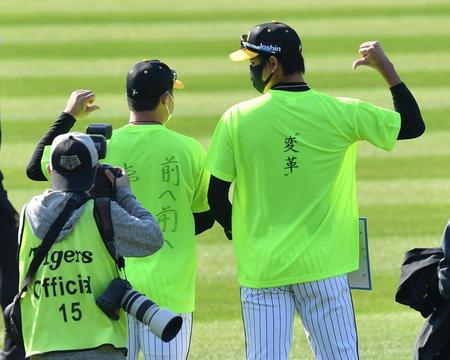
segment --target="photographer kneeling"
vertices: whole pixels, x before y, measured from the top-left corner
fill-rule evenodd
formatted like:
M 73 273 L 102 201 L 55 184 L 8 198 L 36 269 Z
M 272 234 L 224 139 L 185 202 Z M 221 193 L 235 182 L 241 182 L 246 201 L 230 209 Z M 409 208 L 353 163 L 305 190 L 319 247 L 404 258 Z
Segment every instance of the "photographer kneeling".
M 122 169 L 116 168 L 114 172 L 105 170 L 106 177 L 116 186 L 115 201 L 110 201 L 109 212 L 112 240 L 109 244 L 102 239 L 103 231 L 98 214 L 94 209 L 94 200 L 89 197 L 88 191 L 93 186 L 98 166 L 98 153 L 90 136 L 79 133 L 68 133 L 55 138 L 52 143 L 49 170 L 53 187 L 26 204 L 21 214 L 19 264 L 20 270 L 20 289 L 28 283 L 32 266 L 37 269 L 20 301 L 23 339 L 27 355 L 33 359 L 125 359 L 127 340 L 127 322 L 125 313 L 121 311 L 117 322 L 105 315 L 95 301 L 106 290 L 113 279 L 122 277 L 118 259 L 125 256 L 144 257 L 157 251 L 163 244 L 163 237 L 157 222 L 149 212 L 140 205 L 130 191 L 128 177 Z M 40 265 L 32 264 L 32 260 L 39 257 L 43 259 Z M 52 231 L 56 238 L 52 245 L 48 240 Z M 48 251 L 42 256 L 46 243 Z M 55 232 L 58 222 L 61 230 Z

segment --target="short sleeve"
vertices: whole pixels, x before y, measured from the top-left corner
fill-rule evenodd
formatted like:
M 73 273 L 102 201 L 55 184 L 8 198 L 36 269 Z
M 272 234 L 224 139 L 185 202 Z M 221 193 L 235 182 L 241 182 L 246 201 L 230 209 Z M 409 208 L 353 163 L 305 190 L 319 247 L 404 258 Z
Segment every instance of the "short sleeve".
M 223 115 L 218 124 L 213 135 L 208 151 L 206 161 L 206 167 L 213 176 L 225 181 L 231 182 L 235 179 L 236 175 L 235 160 L 234 147 L 232 135 L 233 132 L 230 129 L 230 113 L 228 112 Z
M 202 154 L 201 159 L 199 162 L 199 171 L 198 176 L 196 180 L 196 186 L 192 202 L 191 208 L 192 212 L 197 213 L 204 212 L 209 210 L 209 206 L 207 196 L 209 183 L 210 175 L 209 171 L 204 167 L 205 159 L 205 151 L 201 148 Z
M 356 117 L 356 128 L 358 140 L 365 140 L 377 147 L 386 150 L 392 150 L 396 143 L 401 124 L 401 119 L 400 114 L 394 111 L 376 106 L 366 102 L 359 101 L 356 105 L 357 106 Z

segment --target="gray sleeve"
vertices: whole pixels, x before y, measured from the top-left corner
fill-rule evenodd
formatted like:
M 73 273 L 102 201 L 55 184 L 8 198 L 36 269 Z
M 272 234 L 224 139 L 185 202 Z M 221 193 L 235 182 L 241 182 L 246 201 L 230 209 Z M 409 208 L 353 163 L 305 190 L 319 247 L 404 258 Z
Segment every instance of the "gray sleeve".
M 111 217 L 114 233 L 114 244 L 117 256 L 143 257 L 153 254 L 163 246 L 163 235 L 157 222 L 153 216 L 144 208 L 140 204 L 131 192 L 129 188 L 119 188 L 116 193 L 116 201 L 111 201 Z

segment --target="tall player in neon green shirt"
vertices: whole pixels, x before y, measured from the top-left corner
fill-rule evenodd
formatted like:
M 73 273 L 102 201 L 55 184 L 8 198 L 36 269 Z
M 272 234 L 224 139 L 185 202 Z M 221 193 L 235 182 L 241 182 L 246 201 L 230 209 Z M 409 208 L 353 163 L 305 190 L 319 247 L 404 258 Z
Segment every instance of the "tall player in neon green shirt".
M 128 359 L 137 359 L 140 349 L 146 359 L 184 360 L 188 357 L 192 327 L 192 314 L 194 310 L 196 265 L 195 235 L 211 227 L 214 221 L 207 202 L 207 192 L 210 174 L 204 170 L 205 151 L 202 145 L 194 139 L 170 130 L 164 126 L 172 117 L 174 110 L 174 96 L 173 89 L 181 89 L 185 86 L 177 78 L 176 73 L 165 64 L 157 60 L 145 60 L 134 65 L 127 74 L 127 96 L 130 113 L 129 124 L 114 131 L 108 145 L 106 163 L 124 167 L 130 178 L 131 188 L 136 197 L 157 219 L 164 235 L 164 245 L 158 255 L 140 259 L 126 258 L 126 268 L 127 276 L 135 289 L 141 292 L 158 304 L 182 315 L 184 323 L 179 334 L 170 343 L 165 343 L 150 332 L 146 326 L 129 316 L 129 326 Z
M 223 226 L 228 237 L 232 238 L 237 260 L 248 359 L 287 359 L 292 339 L 292 325 L 295 310 L 300 315 L 312 349 L 317 359 L 358 359 L 357 337 L 351 297 L 346 274 L 358 268 L 358 215 L 355 180 L 357 141 L 365 140 L 382 149 L 391 150 L 397 139 L 413 138 L 423 134 L 424 126 L 417 104 L 377 42 L 367 42 L 360 46 L 360 57 L 353 66 L 368 65 L 378 70 L 390 86 L 396 111 L 387 110 L 359 100 L 333 97 L 310 89 L 303 77 L 305 71 L 301 42 L 295 30 L 282 23 L 273 22 L 257 25 L 241 38 L 241 49 L 229 56 L 234 61 L 249 60 L 252 85 L 264 95 L 234 106 L 224 113 L 217 126 L 208 151 L 207 166 L 211 173 L 209 203 L 217 221 Z M 234 181 L 233 205 L 228 202 L 228 190 Z

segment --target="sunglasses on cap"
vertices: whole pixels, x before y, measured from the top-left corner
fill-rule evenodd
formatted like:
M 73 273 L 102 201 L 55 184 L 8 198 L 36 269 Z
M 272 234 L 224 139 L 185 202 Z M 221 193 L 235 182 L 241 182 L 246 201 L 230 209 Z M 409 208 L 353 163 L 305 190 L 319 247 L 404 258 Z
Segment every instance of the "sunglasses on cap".
M 267 49 L 267 48 L 265 45 L 263 49 L 262 46 L 255 45 L 248 42 L 248 34 L 242 34 L 240 38 L 240 43 L 241 49 L 255 50 L 258 52 L 266 52 L 274 54 L 277 54 L 277 51 Z
M 173 88 L 178 89 L 184 89 L 184 83 L 179 80 L 177 80 L 177 75 L 176 71 L 170 68 L 169 68 L 167 64 L 163 63 L 158 59 L 154 59 L 150 60 L 146 59 L 143 59 L 142 62 L 160 63 L 161 65 L 159 65 L 160 69 L 162 69 L 162 66 L 163 66 L 171 71 L 173 75 L 173 85 L 169 90 Z

